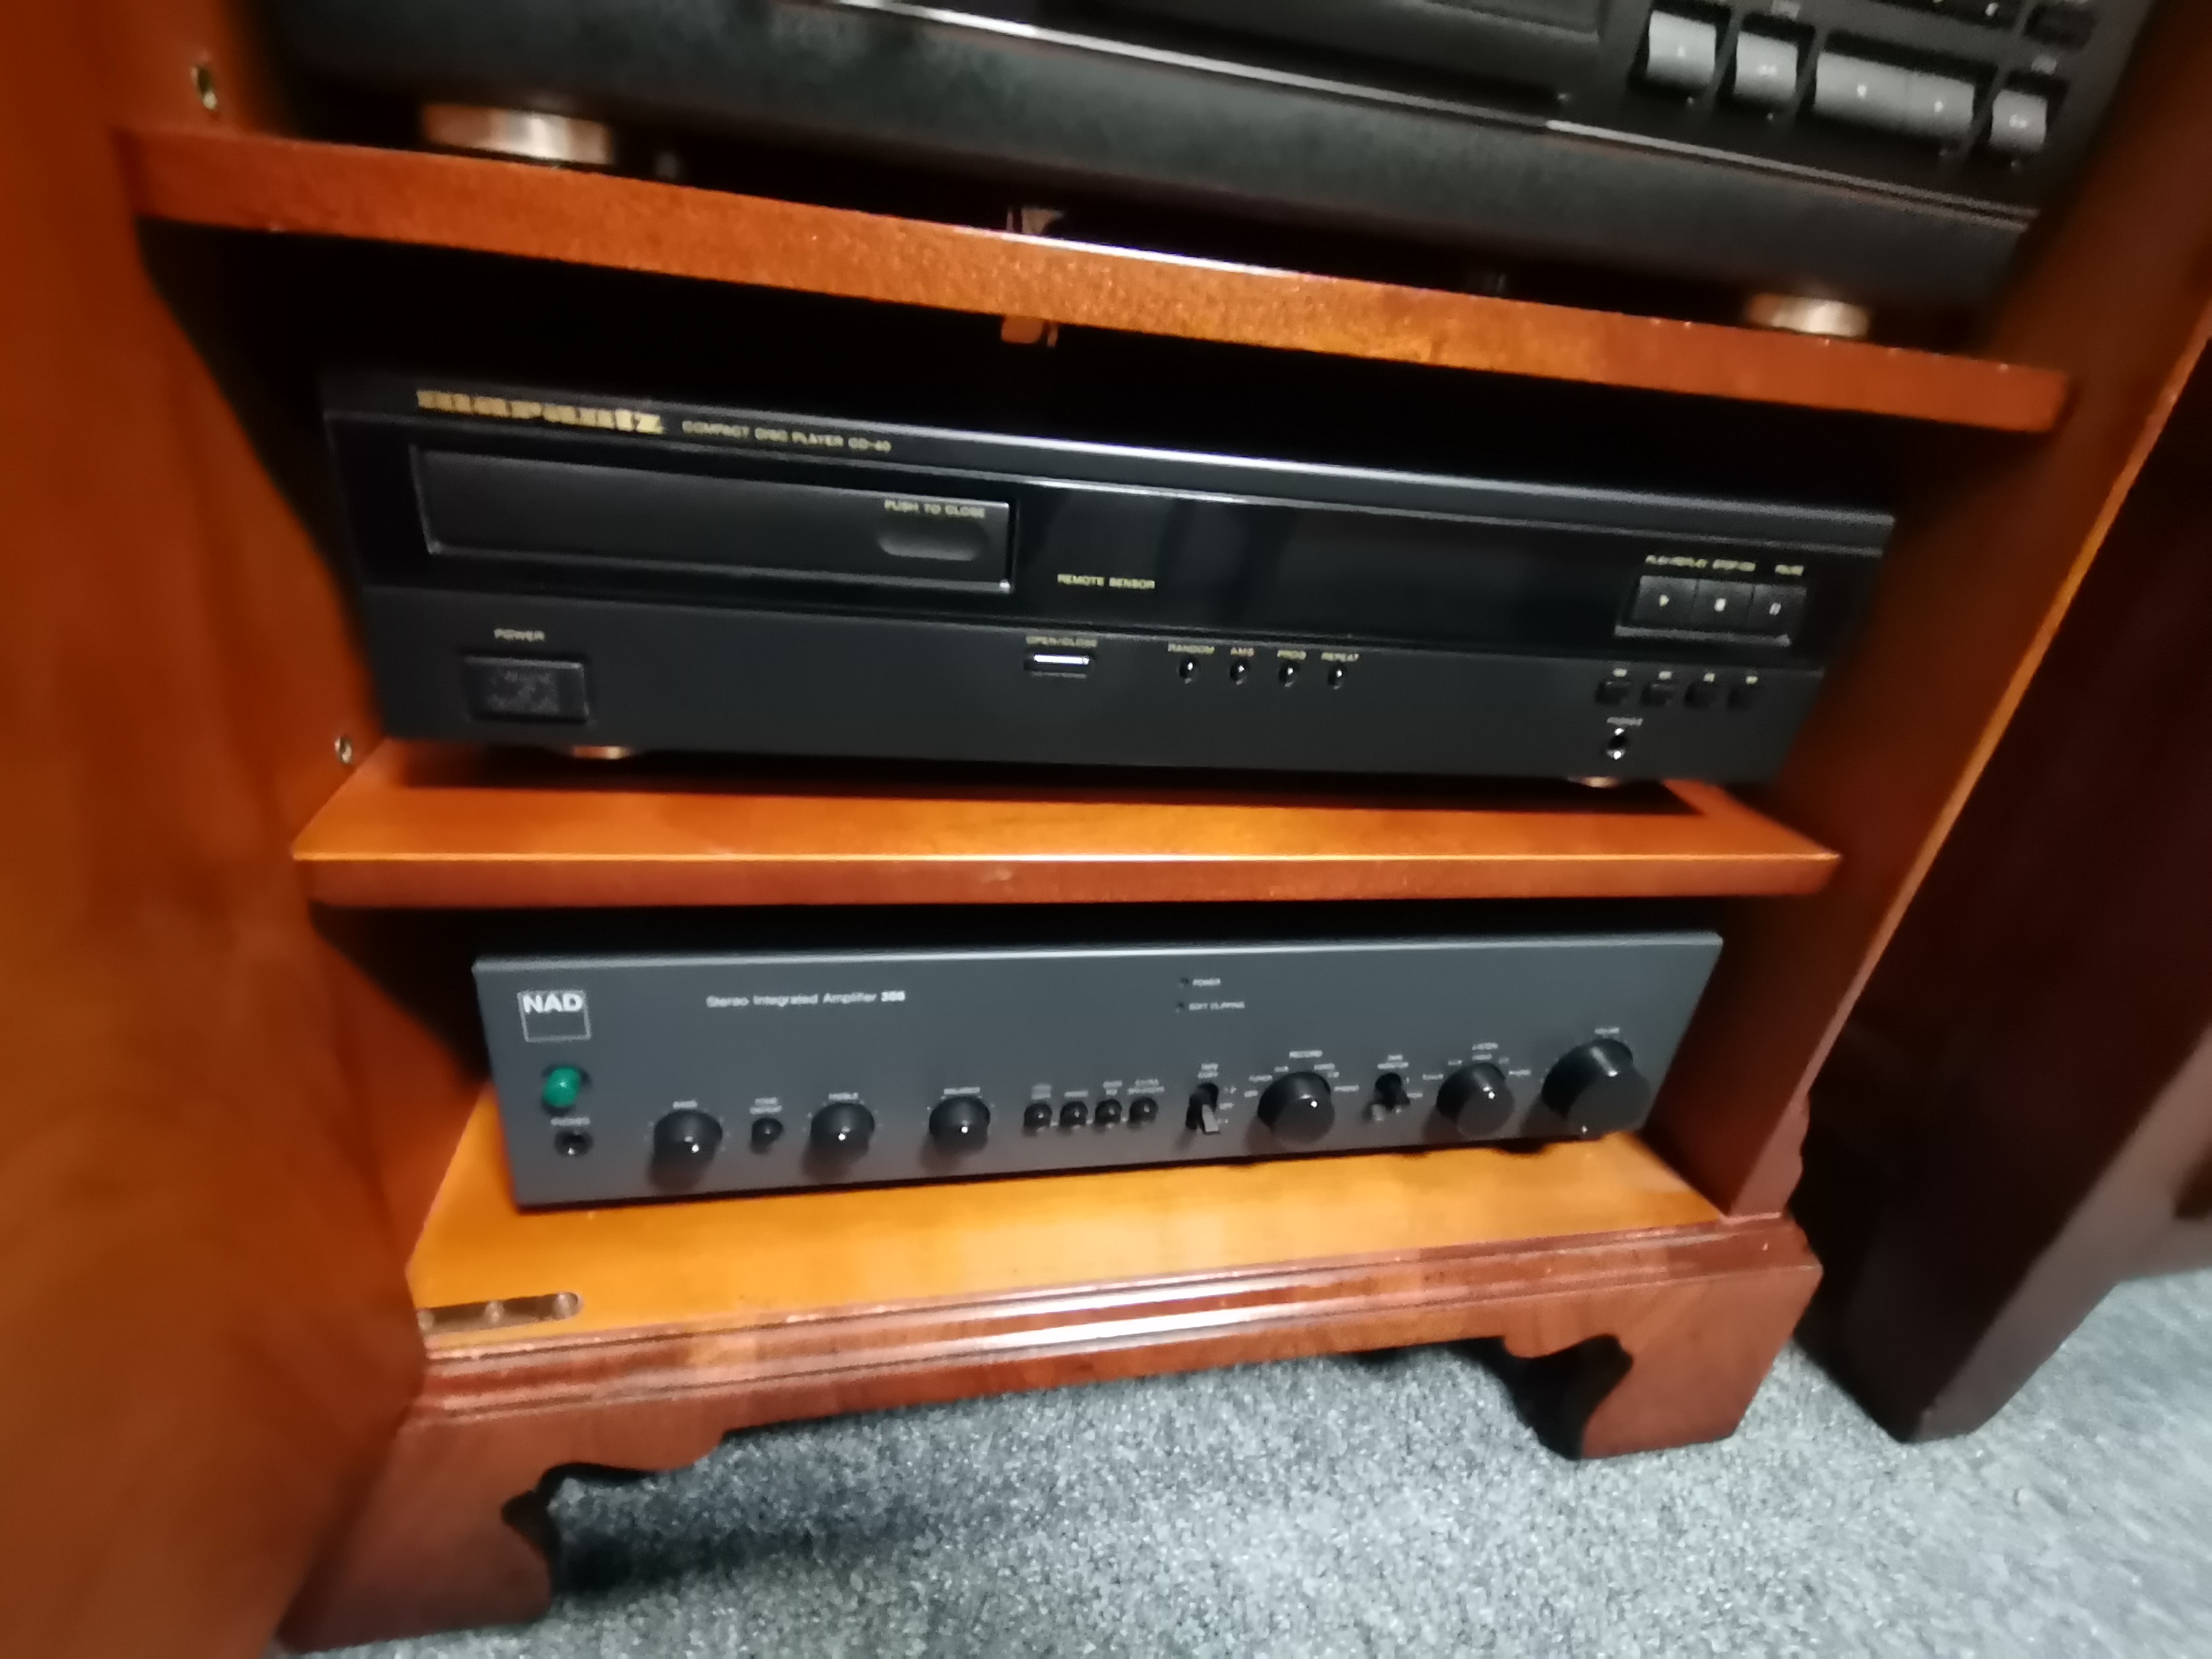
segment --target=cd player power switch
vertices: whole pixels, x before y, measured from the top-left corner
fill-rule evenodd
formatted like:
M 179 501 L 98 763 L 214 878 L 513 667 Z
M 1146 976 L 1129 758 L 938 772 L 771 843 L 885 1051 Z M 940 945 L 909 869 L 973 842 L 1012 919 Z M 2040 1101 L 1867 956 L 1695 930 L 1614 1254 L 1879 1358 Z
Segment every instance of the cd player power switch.
M 1219 1087 L 1212 1081 L 1200 1081 L 1194 1090 L 1189 1097 L 1186 1124 L 1190 1131 L 1210 1135 L 1220 1133 L 1222 1127 L 1218 1104 Z
M 1701 93 L 1712 80 L 1717 60 L 1718 30 L 1712 21 L 1655 9 L 1647 22 L 1643 82 L 1649 86 L 1692 94 Z
M 1257 1110 L 1261 1122 L 1285 1141 L 1301 1144 L 1320 1139 L 1333 1127 L 1334 1117 L 1332 1085 L 1326 1078 L 1310 1072 L 1297 1072 L 1278 1079 L 1261 1094 Z
M 541 1103 L 546 1110 L 552 1113 L 566 1112 L 575 1105 L 586 1081 L 582 1071 L 574 1066 L 562 1065 L 551 1067 L 545 1073 L 541 1087 Z
M 589 707 L 585 666 L 581 662 L 470 656 L 463 660 L 467 704 L 471 714 L 477 719 L 580 724 L 589 720 Z

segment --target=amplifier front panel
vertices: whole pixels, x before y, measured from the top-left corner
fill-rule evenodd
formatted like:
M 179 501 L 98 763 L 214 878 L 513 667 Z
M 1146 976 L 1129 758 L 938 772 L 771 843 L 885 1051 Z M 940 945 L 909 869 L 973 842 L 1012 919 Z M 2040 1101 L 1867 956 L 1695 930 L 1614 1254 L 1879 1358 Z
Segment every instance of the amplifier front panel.
M 1715 934 L 1687 931 L 1543 937 L 730 956 L 483 958 L 475 971 L 518 1201 L 537 1206 L 1447 1146 L 1632 1128 L 1668 1064 L 1720 948 Z M 1594 1051 L 1612 1091 L 1602 1112 L 1583 1086 Z

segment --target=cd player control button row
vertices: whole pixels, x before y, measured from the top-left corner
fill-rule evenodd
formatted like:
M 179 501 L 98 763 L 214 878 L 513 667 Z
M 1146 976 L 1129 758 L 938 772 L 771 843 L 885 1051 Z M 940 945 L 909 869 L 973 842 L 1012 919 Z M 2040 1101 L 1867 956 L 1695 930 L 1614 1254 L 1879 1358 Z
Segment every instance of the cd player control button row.
M 1027 654 L 1026 667 L 1030 673 L 1048 677 L 1079 678 L 1087 675 L 1091 664 L 1091 656 L 1087 653 L 1066 650 L 1033 650 Z
M 1698 584 L 1694 579 L 1645 575 L 1639 580 L 1630 617 L 1632 625 L 1646 628 L 1690 628 Z
M 1989 150 L 2018 157 L 2039 153 L 2046 143 L 2049 106 L 2046 96 L 2015 88 L 2000 91 L 1992 101 L 1990 128 L 1984 142 Z
M 1708 631 L 1742 632 L 1748 628 L 1755 590 L 1753 584 L 1732 580 L 1702 580 L 1697 582 L 1692 617 L 1686 625 Z
M 470 713 L 478 719 L 581 724 L 588 719 L 589 710 L 585 666 L 581 662 L 480 656 L 464 658 L 465 688 Z
M 1733 102 L 1759 108 L 1772 109 L 1788 106 L 1795 96 L 1798 77 L 1799 50 L 1796 41 L 1746 28 L 1737 35 L 1729 94 Z
M 1749 610 L 1751 629 L 1763 635 L 1793 635 L 1802 623 L 1808 592 L 1802 586 L 1761 584 L 1753 592 Z
M 1717 59 L 1718 30 L 1711 21 L 1655 9 L 1648 21 L 1642 78 L 1646 85 L 1690 94 L 1701 93 L 1713 78 Z
M 1831 52 L 1822 55 L 1816 63 L 1812 102 L 1814 111 L 1824 118 L 1912 137 L 1947 143 L 1962 140 L 1970 135 L 1974 122 L 1976 88 L 1971 82 Z

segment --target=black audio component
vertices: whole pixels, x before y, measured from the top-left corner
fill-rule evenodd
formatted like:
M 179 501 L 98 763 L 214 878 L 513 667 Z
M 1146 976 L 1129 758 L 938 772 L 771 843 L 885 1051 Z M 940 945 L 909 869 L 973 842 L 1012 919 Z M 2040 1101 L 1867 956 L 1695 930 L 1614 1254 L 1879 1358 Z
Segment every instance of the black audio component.
M 331 383 L 328 414 L 356 550 L 371 657 L 388 729 L 398 736 L 530 744 L 1000 762 L 1423 774 L 1758 780 L 1777 769 L 1874 576 L 1890 520 L 1878 512 L 1406 472 L 366 376 Z
M 865 0 L 275 0 L 279 32 L 317 71 L 407 93 L 708 128 L 998 173 L 1046 191 L 1067 185 L 1789 289 L 1819 285 L 1863 300 L 1972 303 L 1992 292 L 2024 230 L 2075 168 L 2112 98 L 2151 0 L 971 0 L 955 7 Z
M 1692 926 L 1559 925 L 1551 908 L 1542 931 L 1493 927 L 1443 935 L 1279 936 L 1281 925 L 1198 912 L 1199 939 L 1097 939 L 1095 916 L 1038 924 L 1073 942 L 483 957 L 474 970 L 518 1200 L 547 1205 L 1595 1136 L 1641 1125 L 1719 950 L 1717 936 Z

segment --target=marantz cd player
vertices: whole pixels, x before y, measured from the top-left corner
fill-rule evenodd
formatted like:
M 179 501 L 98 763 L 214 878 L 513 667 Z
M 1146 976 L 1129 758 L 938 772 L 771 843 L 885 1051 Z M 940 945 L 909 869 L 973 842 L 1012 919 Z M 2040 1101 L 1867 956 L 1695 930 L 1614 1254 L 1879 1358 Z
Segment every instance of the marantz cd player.
M 1776 770 L 1875 577 L 1890 519 L 1868 509 L 1384 470 L 1239 453 L 1196 453 L 395 377 L 341 376 L 327 385 L 327 414 L 357 562 L 368 649 L 388 730 L 404 737 L 540 745 L 1006 763 L 1544 777 L 1762 779 Z
M 1268 933 L 1274 921 L 1203 911 L 1173 918 L 1171 933 L 1132 938 L 1130 921 L 1028 919 L 1025 943 L 487 957 L 475 974 L 517 1200 L 530 1206 L 1430 1147 L 1590 1136 L 1640 1127 L 1719 951 L 1718 937 L 1698 927 L 1590 921 L 1558 927 L 1556 913 L 1457 932 L 1353 931 L 1333 920 L 1327 939 Z
M 708 129 L 1001 177 L 1027 201 L 1079 189 L 1802 292 L 1825 289 L 1859 301 L 1970 305 L 1993 293 L 2025 231 L 2077 169 L 2112 101 L 2152 0 L 271 0 L 277 28 L 297 59 L 319 73 L 416 97 L 581 113 L 612 122 Z

